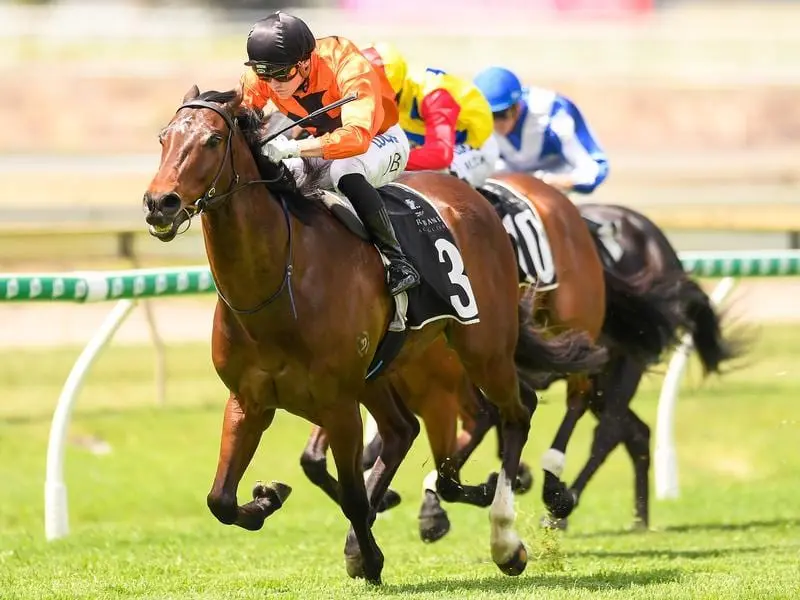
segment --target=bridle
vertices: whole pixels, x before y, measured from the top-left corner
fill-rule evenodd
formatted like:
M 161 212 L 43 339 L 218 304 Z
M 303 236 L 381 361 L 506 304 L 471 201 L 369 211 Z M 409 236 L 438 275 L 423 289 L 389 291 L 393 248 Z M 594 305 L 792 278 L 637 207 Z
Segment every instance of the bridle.
M 202 108 L 212 110 L 224 120 L 228 128 L 225 153 L 211 185 L 201 197 L 182 209 L 187 216 L 187 221 L 191 222 L 192 218 L 222 205 L 223 202 L 244 188 L 254 184 L 268 184 L 280 181 L 280 175 L 272 179 L 262 179 L 252 180 L 239 185 L 239 175 L 236 170 L 233 160 L 232 142 L 234 129 L 237 125 L 236 120 L 218 104 L 198 99 L 186 102 L 180 106 L 176 112 L 186 108 L 198 109 Z M 215 286 L 218 296 L 233 313 L 243 315 L 251 315 L 260 311 L 277 300 L 284 290 L 288 290 L 293 317 L 297 319 L 296 307 L 291 282 L 293 271 L 293 233 L 290 215 L 283 195 L 279 195 L 280 204 L 286 221 L 288 233 L 287 244 L 287 256 L 282 281 L 277 290 L 265 300 L 253 308 L 243 309 L 234 307 L 222 293 L 216 281 Z M 229 160 L 233 176 L 227 189 L 221 194 L 217 195 L 216 187 L 225 166 Z

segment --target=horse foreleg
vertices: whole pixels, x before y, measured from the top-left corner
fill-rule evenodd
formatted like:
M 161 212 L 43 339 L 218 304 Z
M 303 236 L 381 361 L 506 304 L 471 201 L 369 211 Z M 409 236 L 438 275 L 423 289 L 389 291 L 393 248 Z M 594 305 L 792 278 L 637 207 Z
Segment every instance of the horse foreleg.
M 372 513 L 363 475 L 362 464 L 362 421 L 359 406 L 355 401 L 350 404 L 338 403 L 323 416 L 322 423 L 327 433 L 331 450 L 336 464 L 339 481 L 339 500 L 342 511 L 351 524 L 345 547 L 345 562 L 348 575 L 352 577 L 362 577 L 371 583 L 380 584 L 384 560 L 383 555 L 375 540 L 371 530 Z
M 567 390 L 567 410 L 550 447 L 542 457 L 542 467 L 544 475 L 542 498 L 551 516 L 557 519 L 566 518 L 577 503 L 577 498 L 560 479 L 564 468 L 566 448 L 577 424 L 588 408 L 588 395 L 592 389 L 592 380 L 581 376 L 573 376 L 568 379 Z
M 338 483 L 334 477 L 328 472 L 326 454 L 329 446 L 327 434 L 323 428 L 315 426 L 312 431 L 300 459 L 301 466 L 308 479 L 317 486 L 332 500 L 337 504 L 339 503 L 339 494 Z
M 455 451 L 459 409 L 459 394 L 464 392 L 464 388 L 458 386 L 454 389 L 445 379 L 429 379 L 425 393 L 416 398 L 416 405 L 414 409 L 423 421 L 436 468 L 423 479 L 422 500 L 418 518 L 420 538 L 425 542 L 436 542 L 450 531 L 450 522 L 447 513 L 442 506 L 438 489 L 440 482 L 444 490 L 459 485 L 459 475 L 457 469 L 448 476 L 443 473 L 442 467 Z
M 460 478 L 461 467 L 480 443 L 489 429 L 497 424 L 499 419 L 495 408 L 484 400 L 479 401 L 476 411 L 460 412 L 466 429 L 456 437 L 459 409 L 466 400 L 465 396 L 481 393 L 472 387 L 468 380 L 464 379 L 460 388 L 452 388 L 431 382 L 425 402 L 418 402 L 418 412 L 425 424 L 436 468 L 425 477 L 423 483 L 423 504 L 420 511 L 420 533 L 423 541 L 435 541 L 446 534 L 450 526 L 446 513 L 441 506 L 440 499 L 453 503 L 463 503 L 481 507 L 488 507 L 492 501 L 496 479 L 476 486 L 463 484 Z
M 468 412 L 460 409 L 463 429 L 456 438 L 455 450 L 448 455 L 444 454 L 444 459 L 437 462 L 437 471 L 427 475 L 422 489 L 433 489 L 434 485 L 440 497 L 449 503 L 463 503 L 480 507 L 488 507 L 492 502 L 497 478 L 496 474 L 490 475 L 486 483 L 475 485 L 466 485 L 461 482 L 460 472 L 464 465 L 484 439 L 488 431 L 499 424 L 499 416 L 495 407 L 486 401 L 478 388 L 469 385 L 466 392 L 475 400 L 476 410 Z M 463 408 L 463 398 L 459 406 Z
M 362 454 L 362 466 L 365 472 L 370 470 L 374 465 L 382 450 L 382 446 L 383 442 L 374 419 L 368 412 L 364 432 L 364 448 Z
M 456 470 L 460 470 L 483 440 L 490 429 L 498 425 L 500 421 L 496 408 L 485 400 L 482 392 L 477 388 L 471 387 L 469 391 L 476 400 L 478 407 L 474 414 L 469 416 L 462 413 L 462 421 L 465 429 L 458 435 L 456 449 L 451 458 L 453 466 Z
M 274 482 L 268 485 L 257 484 L 253 490 L 253 500 L 242 506 L 238 505 L 237 492 L 242 476 L 250 463 L 263 433 L 270 425 L 274 417 L 275 411 L 271 410 L 260 412 L 246 409 L 235 395 L 231 392 L 225 409 L 218 465 L 212 488 L 207 497 L 208 507 L 217 519 L 225 524 L 234 524 L 249 530 L 257 530 L 261 528 L 266 518 L 281 507 L 291 491 L 290 487 L 282 483 Z
M 368 413 L 366 421 L 367 421 L 364 431 L 364 448 L 362 454 L 362 467 L 364 470 L 365 481 L 368 478 L 378 458 L 383 451 L 383 440 L 372 415 Z M 389 510 L 397 506 L 401 503 L 402 499 L 399 493 L 392 489 L 387 489 L 375 507 L 378 513 Z

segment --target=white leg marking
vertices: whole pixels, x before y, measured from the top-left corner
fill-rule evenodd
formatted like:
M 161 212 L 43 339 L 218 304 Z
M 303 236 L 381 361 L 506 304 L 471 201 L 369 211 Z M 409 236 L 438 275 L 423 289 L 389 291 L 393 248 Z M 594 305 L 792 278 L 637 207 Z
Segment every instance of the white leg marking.
M 542 469 L 551 473 L 555 476 L 560 479 L 565 465 L 565 454 L 557 449 L 550 448 L 542 455 L 541 464 Z
M 502 565 L 510 561 L 520 544 L 520 539 L 513 526 L 515 520 L 514 501 L 514 495 L 512 488 L 504 469 L 500 469 L 496 491 L 489 513 L 491 528 L 490 546 L 493 561 L 498 565 Z
M 369 412 L 367 412 L 365 421 L 363 442 L 365 446 L 369 444 L 378 432 L 377 423 Z
M 366 417 L 364 420 L 363 444 L 365 448 L 378 432 L 377 423 L 369 412 L 366 410 Z M 371 467 L 363 472 L 365 482 L 367 481 L 374 467 Z
M 431 470 L 426 476 L 423 481 L 423 499 L 425 496 L 425 491 L 431 491 L 438 495 L 437 484 L 438 475 L 436 470 Z

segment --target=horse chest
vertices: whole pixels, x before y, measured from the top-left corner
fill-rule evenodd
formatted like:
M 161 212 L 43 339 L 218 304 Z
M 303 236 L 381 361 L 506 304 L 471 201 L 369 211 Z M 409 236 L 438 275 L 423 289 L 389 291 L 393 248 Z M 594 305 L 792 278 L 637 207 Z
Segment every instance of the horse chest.
M 245 370 L 240 377 L 238 384 L 238 393 L 247 404 L 253 404 L 265 409 L 281 409 L 313 421 L 317 408 L 315 400 L 319 395 L 316 390 L 315 379 L 310 377 L 307 369 L 298 364 L 285 364 L 273 369 L 265 369 L 258 367 L 253 367 Z

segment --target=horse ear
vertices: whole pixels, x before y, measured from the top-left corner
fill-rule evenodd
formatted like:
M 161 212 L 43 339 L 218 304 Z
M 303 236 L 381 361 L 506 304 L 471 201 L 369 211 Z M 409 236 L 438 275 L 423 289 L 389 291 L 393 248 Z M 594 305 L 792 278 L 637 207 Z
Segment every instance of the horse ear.
M 235 88 L 235 95 L 230 101 L 225 104 L 225 108 L 228 113 L 232 115 L 236 115 L 238 109 L 242 102 L 243 98 L 243 90 L 241 84 Z
M 200 92 L 198 86 L 195 84 L 187 91 L 183 98 L 183 102 L 184 104 L 190 101 L 195 99 L 199 96 Z

